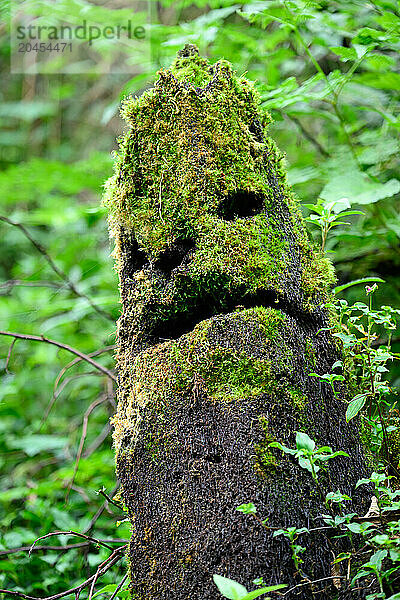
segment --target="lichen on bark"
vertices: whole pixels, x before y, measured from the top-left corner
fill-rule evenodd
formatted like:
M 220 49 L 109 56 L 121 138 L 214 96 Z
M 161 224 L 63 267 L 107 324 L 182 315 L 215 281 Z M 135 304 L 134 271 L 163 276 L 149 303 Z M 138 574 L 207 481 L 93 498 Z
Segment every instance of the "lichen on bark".
M 335 277 L 330 262 L 309 242 L 297 203 L 287 184 L 282 155 L 264 129 L 271 119 L 261 111 L 257 94 L 251 83 L 235 74 L 230 64 L 222 60 L 211 66 L 193 46 L 185 47 L 169 70 L 161 71 L 154 87 L 138 98 L 127 98 L 121 112 L 130 126 L 120 142 L 114 175 L 107 184 L 105 201 L 109 210 L 123 309 L 118 325 L 117 369 L 119 374 L 118 409 L 113 421 L 118 473 L 132 525 L 129 566 L 132 589 L 137 600 L 214 600 L 213 572 L 250 584 L 253 578 L 262 576 L 266 582 L 295 583 L 295 574 L 288 547 L 250 519 L 244 519 L 234 508 L 243 502 L 254 502 L 262 516 L 275 526 L 313 524 L 324 509 L 310 477 L 294 462 L 267 446 L 274 439 L 293 446 L 295 430 L 306 431 L 320 444 L 351 451 L 351 458 L 336 457 L 322 476 L 321 483 L 348 494 L 365 466 L 356 426 L 344 421 L 344 405 L 335 399 L 328 388 L 307 375 L 312 371 L 329 372 L 338 352 L 327 330 L 331 318 L 323 306 Z M 313 545 L 304 565 L 310 577 L 319 578 L 330 573 L 331 545 L 321 536 Z M 298 598 L 312 597 L 312 591 L 303 587 Z M 330 598 L 322 591 L 319 598 Z

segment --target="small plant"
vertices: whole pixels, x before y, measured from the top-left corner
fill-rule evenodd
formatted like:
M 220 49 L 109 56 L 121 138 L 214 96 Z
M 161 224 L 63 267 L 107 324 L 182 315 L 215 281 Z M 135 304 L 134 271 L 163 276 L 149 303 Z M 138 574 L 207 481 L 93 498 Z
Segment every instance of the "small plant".
M 368 485 L 372 484 L 374 488 L 374 492 L 380 514 L 385 511 L 389 511 L 398 510 L 400 507 L 400 502 L 395 500 L 400 496 L 400 490 L 392 491 L 389 486 L 390 480 L 394 478 L 383 473 L 379 473 L 373 472 L 370 477 L 359 480 L 356 485 L 357 488 L 362 485 Z
M 304 562 L 300 556 L 307 548 L 297 544 L 297 539 L 301 534 L 306 533 L 310 533 L 308 529 L 304 527 L 302 528 L 290 527 L 286 529 L 280 529 L 274 532 L 273 537 L 283 536 L 288 539 L 290 548 L 292 553 L 292 557 L 296 570 L 303 575 L 300 565 Z
M 316 204 L 305 204 L 304 206 L 313 212 L 306 219 L 306 221 L 318 227 L 321 232 L 321 249 L 324 253 L 326 245 L 327 237 L 332 228 L 341 225 L 350 225 L 351 223 L 341 221 L 341 219 L 351 215 L 362 214 L 364 213 L 362 211 L 354 210 L 341 210 L 344 208 L 350 208 L 350 204 L 346 198 L 339 201 L 331 202 L 327 202 L 319 198 Z
M 397 428 L 396 418 L 390 423 L 393 402 L 389 399 L 393 391 L 385 377 L 389 371 L 388 366 L 392 361 L 399 359 L 399 354 L 392 351 L 391 342 L 393 332 L 397 327 L 397 319 L 400 311 L 389 306 L 383 306 L 378 310 L 373 307 L 373 297 L 378 287 L 375 283 L 365 287 L 368 303 L 358 302 L 350 306 L 346 300 L 340 299 L 329 306 L 334 307 L 339 316 L 338 330 L 332 334 L 341 342 L 346 358 L 343 368 L 348 380 L 353 382 L 359 391 L 349 402 L 346 412 L 346 420 L 350 421 L 360 413 L 371 430 L 371 439 L 378 453 L 383 443 L 386 450 L 386 456 L 390 456 L 387 438 L 388 432 Z M 382 333 L 386 338 L 385 342 L 379 344 Z M 366 407 L 368 412 L 360 412 Z M 328 382 L 333 386 L 333 380 Z
M 326 373 L 322 375 L 313 372 L 308 375 L 318 378 L 322 381 L 326 382 L 330 385 L 333 392 L 335 398 L 339 398 L 339 392 L 336 390 L 335 385 L 336 382 L 341 382 L 345 381 L 345 376 L 334 373 Z M 342 361 L 336 361 L 332 367 L 332 370 L 339 367 L 342 367 L 343 365 Z
M 347 452 L 341 451 L 333 452 L 331 447 L 325 446 L 317 448 L 314 440 L 311 439 L 306 433 L 300 432 L 296 432 L 296 449 L 289 448 L 277 442 L 270 443 L 269 446 L 278 448 L 285 453 L 293 455 L 297 458 L 301 467 L 309 471 L 316 482 L 318 478 L 318 472 L 321 468 L 317 463 L 325 462 L 338 456 L 348 456 Z
M 222 596 L 230 600 L 252 600 L 261 596 L 269 592 L 273 592 L 286 587 L 286 585 L 282 584 L 264 587 L 259 589 L 248 592 L 244 586 L 234 580 L 215 574 L 213 576 L 214 582 Z M 269 598 L 265 598 L 265 600 L 269 600 Z

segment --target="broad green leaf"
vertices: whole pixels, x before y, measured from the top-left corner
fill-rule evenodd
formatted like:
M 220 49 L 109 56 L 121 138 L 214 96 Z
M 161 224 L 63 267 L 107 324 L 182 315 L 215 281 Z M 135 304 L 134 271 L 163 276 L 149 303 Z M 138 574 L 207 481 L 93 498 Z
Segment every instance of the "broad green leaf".
M 243 504 L 237 507 L 236 510 L 245 514 L 256 514 L 257 510 L 254 504 L 253 503 L 249 503 L 247 504 Z
M 315 448 L 315 441 L 310 438 L 306 433 L 300 432 L 296 432 L 296 446 L 298 450 L 303 449 L 308 450 L 306 451 L 312 452 Z
M 396 179 L 391 179 L 385 183 L 378 183 L 373 181 L 364 174 L 356 171 L 352 171 L 346 174 L 335 174 L 322 190 L 321 195 L 324 199 L 337 200 L 344 196 L 350 199 L 352 204 L 360 204 L 364 205 L 374 203 L 384 198 L 388 198 L 400 192 L 400 181 Z
M 42 452 L 46 452 L 58 451 L 66 446 L 68 442 L 68 438 L 63 437 L 59 437 L 55 435 L 42 435 L 38 434 L 36 435 L 30 435 L 20 438 L 16 438 L 9 442 L 10 447 L 23 450 L 28 456 L 34 456 Z
M 112 594 L 116 589 L 118 586 L 118 584 L 109 584 L 107 585 L 106 585 L 94 594 L 92 597 L 93 598 L 101 594 L 110 593 Z M 125 586 L 119 591 L 123 592 L 129 589 Z
M 235 581 L 217 574 L 214 574 L 213 577 L 214 582 L 222 595 L 230 600 L 241 600 L 247 593 L 247 589 L 242 585 Z
M 368 397 L 371 394 L 367 393 L 359 394 L 355 396 L 349 404 L 346 411 L 346 421 L 348 422 L 356 416 L 361 410 L 364 406 Z
M 337 47 L 330 47 L 329 49 L 335 54 L 340 57 L 343 62 L 347 62 L 347 61 L 351 60 L 353 61 L 357 59 L 357 54 L 355 49 L 353 48 Z
M 275 447 L 279 449 L 285 453 L 294 455 L 297 451 L 295 449 L 291 449 L 283 445 L 278 442 L 273 442 L 268 444 L 269 447 Z

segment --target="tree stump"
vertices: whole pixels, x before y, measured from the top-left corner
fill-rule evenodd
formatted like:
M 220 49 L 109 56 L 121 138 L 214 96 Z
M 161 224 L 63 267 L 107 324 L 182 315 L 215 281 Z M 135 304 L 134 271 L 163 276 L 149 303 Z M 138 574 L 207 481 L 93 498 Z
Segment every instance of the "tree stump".
M 353 494 L 356 481 L 366 472 L 357 425 L 345 423 L 345 403 L 334 398 L 328 386 L 308 373 L 329 373 L 339 354 L 329 330 L 335 319 L 324 306 L 335 278 L 331 263 L 308 240 L 296 199 L 287 184 L 282 154 L 264 131 L 270 116 L 261 112 L 256 91 L 245 78 L 236 76 L 225 59 L 211 66 L 193 46 L 185 46 L 169 70 L 162 70 L 154 86 L 139 98 L 127 98 L 121 111 L 130 128 L 121 140 L 114 174 L 106 190 L 123 309 L 118 325 L 119 404 L 114 420 L 117 470 L 132 527 L 129 567 L 133 597 L 138 600 L 213 600 L 219 596 L 211 577 L 215 573 L 234 579 L 253 590 L 252 579 L 262 576 L 266 584 L 285 583 L 292 587 L 299 582 L 287 542 L 236 509 L 239 504 L 253 502 L 261 518 L 268 519 L 268 527 L 320 527 L 326 509 L 311 476 L 291 457 L 268 445 L 275 440 L 294 448 L 295 431 L 304 431 L 319 444 L 349 452 L 350 458 L 340 456 L 330 461 L 320 477 L 321 489 Z M 315 533 L 308 540 L 302 568 L 311 580 L 332 576 L 333 542 L 325 535 Z M 286 597 L 329 599 L 339 593 L 330 580 L 298 588 Z M 368 508 L 363 499 L 357 496 L 356 509 Z

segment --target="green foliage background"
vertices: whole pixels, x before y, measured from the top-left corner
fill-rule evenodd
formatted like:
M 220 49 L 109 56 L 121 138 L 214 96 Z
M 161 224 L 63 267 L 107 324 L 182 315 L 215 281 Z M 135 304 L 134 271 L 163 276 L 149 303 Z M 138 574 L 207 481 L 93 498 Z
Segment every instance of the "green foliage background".
M 0 256 L 2 329 L 49 337 L 88 353 L 113 345 L 120 306 L 104 211 L 100 205 L 103 181 L 112 173 L 112 150 L 123 126 L 117 110 L 122 97 L 130 92 L 138 94 L 152 83 L 156 69 L 168 65 L 184 43 L 193 42 L 213 61 L 223 57 L 231 61 L 239 72 L 256 81 L 263 105 L 275 119 L 269 130 L 287 157 L 289 180 L 303 203 L 313 203 L 320 197 L 327 201 L 347 199 L 351 206 L 365 213 L 352 218 L 352 227 L 337 227 L 327 243 L 341 283 L 373 274 L 386 280 L 377 300 L 399 307 L 400 178 L 398 158 L 400 122 L 399 113 L 400 77 L 399 70 L 400 8 L 394 0 L 303 2 L 299 0 L 283 2 L 259 1 L 235 5 L 231 0 L 196 2 L 162 0 L 151 6 L 152 60 L 140 75 L 9 75 L 8 3 L 0 2 L 4 19 L 0 31 L 1 98 L 0 111 L 0 214 L 24 225 L 80 293 L 76 294 L 18 227 L 0 220 L 2 250 Z M 61 369 L 75 357 L 65 351 L 44 343 L 17 341 L 6 370 L 10 338 L 1 337 L 0 461 L 2 473 L 0 497 L 0 586 L 35 595 L 53 595 L 82 581 L 108 554 L 96 548 L 46 552 L 3 554 L 8 549 L 29 546 L 35 538 L 56 530 L 85 531 L 105 499 L 95 492 L 104 486 L 109 494 L 115 487 L 114 462 L 108 423 L 115 406 L 108 379 L 82 361 L 66 371 L 49 414 L 44 419 L 53 395 L 54 383 Z M 124 516 L 109 504 L 92 528 L 98 538 L 128 539 L 128 524 L 115 525 Z M 85 414 L 99 397 L 103 399 L 88 416 L 88 431 L 78 470 L 69 494 Z M 118 582 L 123 576 L 123 564 L 108 572 L 99 585 Z M 109 369 L 114 368 L 111 348 L 95 358 Z M 63 536 L 42 542 L 57 545 L 80 541 Z M 359 287 L 347 290 L 350 301 L 363 297 Z M 88 296 L 104 314 L 97 312 L 84 296 Z

